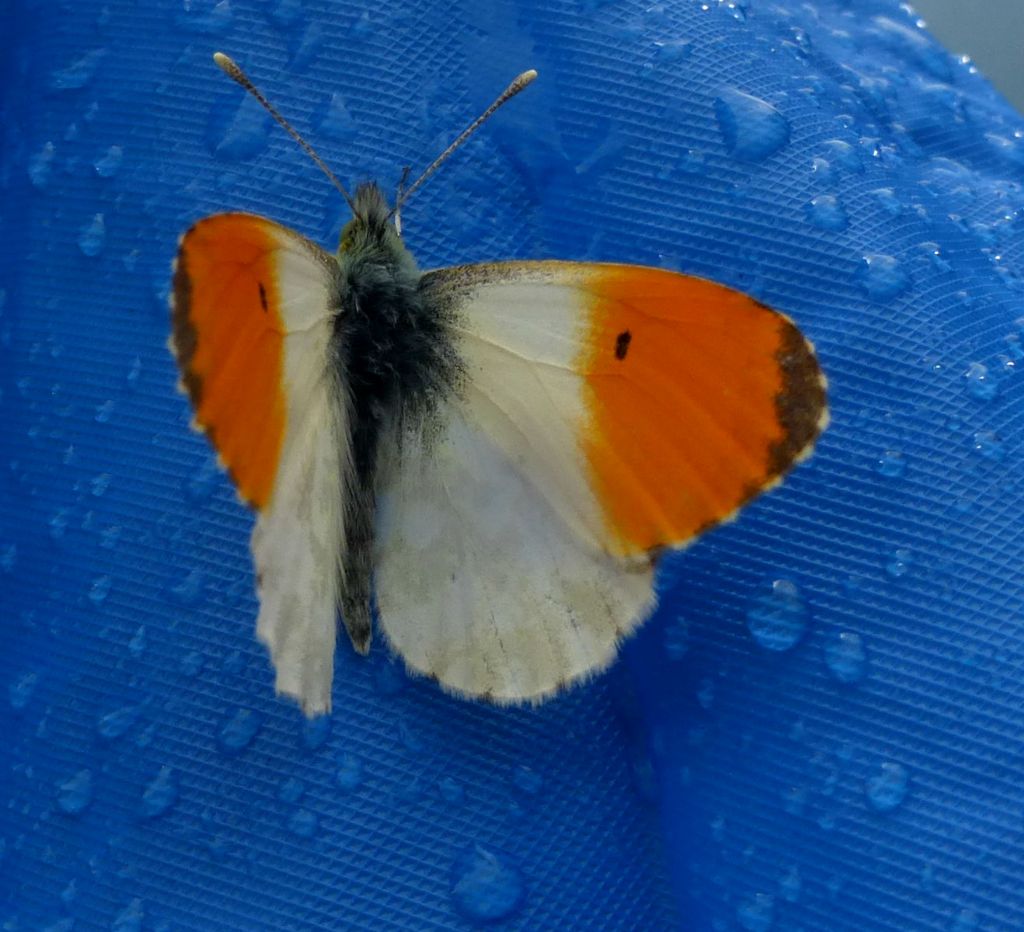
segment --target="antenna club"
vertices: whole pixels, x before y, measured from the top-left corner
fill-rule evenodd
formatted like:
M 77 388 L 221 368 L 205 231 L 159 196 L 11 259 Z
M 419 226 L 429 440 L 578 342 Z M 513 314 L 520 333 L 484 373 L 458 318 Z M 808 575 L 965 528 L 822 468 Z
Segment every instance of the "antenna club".
M 233 71 L 239 70 L 237 64 L 227 55 L 219 51 L 213 53 L 213 60 L 217 66 L 223 70 L 227 74 L 231 75 Z

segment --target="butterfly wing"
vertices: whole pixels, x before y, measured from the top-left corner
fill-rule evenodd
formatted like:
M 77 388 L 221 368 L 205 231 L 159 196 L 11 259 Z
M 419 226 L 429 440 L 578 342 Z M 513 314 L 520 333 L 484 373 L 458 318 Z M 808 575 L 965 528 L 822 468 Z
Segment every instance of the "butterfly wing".
M 460 387 L 427 430 L 406 428 L 386 462 L 395 464 L 382 481 L 377 539 L 377 593 L 381 624 L 390 642 L 415 670 L 433 676 L 454 692 L 506 701 L 537 699 L 610 663 L 620 639 L 644 619 L 654 603 L 653 561 L 664 548 L 677 548 L 724 520 L 807 455 L 827 421 L 824 380 L 812 348 L 789 319 L 744 295 L 712 282 L 656 269 L 629 266 L 547 262 L 494 264 L 441 270 L 423 276 L 422 293 L 445 317 L 466 370 Z
M 338 266 L 331 256 L 298 234 L 258 216 L 234 213 L 210 216 L 194 225 L 181 240 L 174 271 L 171 348 L 181 369 L 182 385 L 194 404 L 196 425 L 205 432 L 241 496 L 258 513 L 251 542 L 260 604 L 256 634 L 268 647 L 275 666 L 277 691 L 296 698 L 309 715 L 329 710 L 337 609 L 341 597 L 346 487 L 350 473 L 348 410 L 338 368 L 332 361 L 332 328 L 339 306 Z M 368 629 L 360 646 L 368 647 Z

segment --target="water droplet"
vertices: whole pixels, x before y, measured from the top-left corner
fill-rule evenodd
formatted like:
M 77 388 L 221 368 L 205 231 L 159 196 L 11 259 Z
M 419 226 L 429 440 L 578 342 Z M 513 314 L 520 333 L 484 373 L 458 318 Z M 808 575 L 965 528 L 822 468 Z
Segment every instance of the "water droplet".
M 438 783 L 438 789 L 443 799 L 450 804 L 455 805 L 461 805 L 465 800 L 465 793 L 462 786 L 454 779 L 450 777 L 444 777 Z
M 211 456 L 207 458 L 186 483 L 185 490 L 187 496 L 191 502 L 200 502 L 210 497 L 220 481 L 220 473 L 217 463 L 216 458 Z
M 791 649 L 801 638 L 807 626 L 809 613 L 795 584 L 786 580 L 775 580 L 772 585 L 772 593 L 755 598 L 746 615 L 748 628 L 757 643 L 765 649 L 773 651 L 785 651 Z
M 335 93 L 323 101 L 314 113 L 312 119 L 312 123 L 317 135 L 341 143 L 350 142 L 358 136 L 358 128 L 345 103 L 344 98 L 340 93 Z
M 838 139 L 833 139 L 822 143 L 826 156 L 831 163 L 848 172 L 859 173 L 864 170 L 857 149 L 849 143 Z
M 382 695 L 391 696 L 401 691 L 407 681 L 407 676 L 402 666 L 391 659 L 387 659 L 376 667 L 374 674 L 375 687 Z
M 233 104 L 217 106 L 213 111 L 207 129 L 207 142 L 214 155 L 218 158 L 230 161 L 241 161 L 253 158 L 265 149 L 269 135 L 271 119 L 255 99 L 246 94 L 240 101 L 232 97 Z
M 783 900 L 792 903 L 799 901 L 802 883 L 801 877 L 798 868 L 794 866 L 784 875 L 780 881 L 780 894 Z
M 524 895 L 524 884 L 520 873 L 507 859 L 478 845 L 474 845 L 462 852 L 453 865 L 451 893 L 457 909 L 469 919 L 479 921 L 496 921 L 510 917 L 521 903 Z
M 140 731 L 135 740 L 136 747 L 145 748 L 151 745 L 156 732 L 156 723 L 151 723 Z
M 424 750 L 424 743 L 422 737 L 405 721 L 401 721 L 398 728 L 400 740 L 406 749 L 411 752 L 417 754 Z
M 8 686 L 9 704 L 14 711 L 22 711 L 28 704 L 38 682 L 38 675 L 33 672 L 26 672 L 15 678 Z
M 283 802 L 291 804 L 297 803 L 303 795 L 305 790 L 303 783 L 298 779 L 294 777 L 290 777 L 282 783 L 278 791 L 278 799 Z
M 836 179 L 835 173 L 829 161 L 823 158 L 817 157 L 812 160 L 811 172 L 816 182 L 827 185 L 833 184 Z
M 736 912 L 737 920 L 740 926 L 748 932 L 767 932 L 772 926 L 774 915 L 774 897 L 768 894 L 757 893 L 738 904 Z
M 136 387 L 141 375 L 142 365 L 140 357 L 136 355 L 126 376 L 126 384 L 131 390 Z
M 71 906 L 77 898 L 77 882 L 76 878 L 72 878 L 61 893 L 60 896 L 62 903 L 66 906 Z
M 175 19 L 176 25 L 185 31 L 202 35 L 223 36 L 230 30 L 233 16 L 229 0 L 185 0 L 183 10 L 178 13 Z
M 180 605 L 190 607 L 194 606 L 202 600 L 205 589 L 205 580 L 201 571 L 193 568 L 182 581 L 170 587 L 169 593 L 174 602 Z
M 127 706 L 102 715 L 97 722 L 97 732 L 103 738 L 109 740 L 117 739 L 127 732 L 138 719 L 141 710 L 136 706 Z
M 46 189 L 49 181 L 56 152 L 53 142 L 47 142 L 40 151 L 31 157 L 28 164 L 28 175 L 33 186 L 40 190 Z
M 146 788 L 142 798 L 142 813 L 145 818 L 156 818 L 167 812 L 175 803 L 178 797 L 177 782 L 172 769 L 168 766 L 164 766 Z
M 112 476 L 107 473 L 102 473 L 93 478 L 91 482 L 91 494 L 95 497 L 102 497 L 108 489 L 112 480 Z
M 191 678 L 197 676 L 201 671 L 205 663 L 203 655 L 197 651 L 191 651 L 184 656 L 180 664 L 180 669 L 183 675 Z
M 977 914 L 974 910 L 965 908 L 956 913 L 950 925 L 950 932 L 974 932 L 978 927 L 978 919 Z
M 904 474 L 906 467 L 906 462 L 902 453 L 894 450 L 885 450 L 878 459 L 877 468 L 878 473 L 888 478 L 898 478 Z
M 991 461 L 998 462 L 1002 460 L 1004 455 L 1004 448 L 1003 443 L 999 435 L 991 431 L 979 431 L 973 434 L 973 449 L 983 457 Z
M 867 779 L 865 786 L 866 793 L 869 803 L 876 811 L 883 812 L 891 811 L 900 805 L 907 794 L 908 782 L 908 775 L 906 770 L 901 764 L 890 762 L 885 762 L 880 765 L 877 773 Z
M 706 167 L 706 159 L 704 154 L 698 150 L 686 149 L 681 154 L 675 164 L 676 170 L 683 174 L 697 175 L 703 173 Z
M 108 423 L 110 420 L 116 407 L 114 400 L 109 400 L 104 402 L 97 407 L 94 419 L 98 423 Z
M 292 54 L 290 62 L 290 67 L 293 72 L 300 73 L 306 70 L 319 53 L 325 41 L 325 37 L 322 28 L 317 22 L 313 21 L 308 24 Z
M 676 64 L 690 58 L 694 50 L 694 44 L 692 40 L 684 39 L 675 39 L 671 40 L 659 41 L 654 42 L 655 50 L 655 59 L 660 64 Z
M 735 20 L 742 22 L 746 21 L 748 13 L 748 4 L 743 0 L 726 0 L 725 6 Z
M 804 811 L 807 807 L 807 791 L 802 787 L 787 787 L 782 793 L 782 807 L 789 815 L 803 815 Z
M 920 244 L 918 248 L 923 255 L 927 258 L 932 267 L 938 271 L 947 272 L 952 270 L 952 265 L 945 257 L 941 247 L 938 243 L 931 241 L 927 241 Z
M 89 596 L 90 601 L 97 607 L 103 604 L 109 594 L 112 584 L 112 577 L 105 575 L 95 579 L 90 587 Z
M 345 752 L 339 758 L 338 768 L 336 772 L 336 782 L 341 789 L 351 792 L 358 788 L 361 784 L 363 779 L 363 766 L 360 760 L 350 753 Z
M 58 542 L 64 538 L 70 519 L 70 510 L 61 508 L 49 520 L 49 532 L 51 539 Z
M 992 377 L 987 367 L 979 362 L 971 362 L 964 375 L 969 393 L 975 398 L 986 401 L 995 397 L 998 391 L 998 384 Z
M 308 839 L 314 836 L 318 827 L 318 820 L 316 814 L 306 809 L 299 809 L 288 819 L 288 829 L 294 834 L 299 837 Z
M 57 799 L 58 805 L 63 812 L 72 815 L 80 814 L 91 802 L 93 787 L 93 780 L 91 771 L 83 769 L 69 779 L 58 786 Z
M 78 240 L 78 244 L 81 251 L 86 257 L 97 257 L 102 251 L 104 246 L 106 233 L 103 213 L 96 213 L 91 221 L 81 228 Z
M 135 633 L 129 642 L 129 648 L 131 655 L 137 658 L 144 653 L 147 643 L 146 630 L 145 626 L 140 626 Z
M 871 299 L 878 301 L 890 300 L 910 288 L 910 280 L 894 257 L 880 254 L 863 256 L 863 263 L 857 274 L 858 283 Z
M 136 898 L 123 910 L 118 914 L 111 927 L 111 932 L 142 932 L 144 917 L 143 900 Z
M 868 35 L 872 34 L 893 50 L 900 58 L 926 72 L 932 77 L 945 84 L 950 83 L 953 79 L 953 70 L 949 53 L 919 30 L 886 16 L 878 15 L 863 25 Z
M 908 549 L 902 548 L 898 548 L 892 552 L 885 566 L 886 572 L 893 578 L 901 578 L 908 572 L 912 562 L 912 554 Z
M 238 675 L 242 670 L 244 665 L 244 661 L 240 651 L 235 650 L 228 653 L 223 659 L 221 663 L 221 671 L 231 675 Z
M 687 620 L 680 615 L 666 626 L 664 637 L 664 648 L 669 659 L 673 661 L 679 661 L 683 659 L 689 650 L 689 626 Z
M 231 718 L 222 726 L 218 740 L 219 747 L 225 754 L 238 754 L 249 745 L 259 730 L 262 724 L 262 719 L 256 712 L 246 709 L 237 709 Z
M 513 776 L 514 783 L 523 792 L 530 795 L 535 795 L 540 792 L 543 785 L 543 781 L 540 775 L 526 766 L 521 765 L 515 769 Z
M 92 79 L 101 63 L 106 55 L 106 50 L 98 49 L 85 54 L 66 68 L 57 70 L 50 75 L 49 87 L 54 90 L 75 90 L 86 86 Z
M 833 232 L 839 232 L 845 230 L 848 226 L 847 216 L 837 197 L 833 195 L 817 195 L 805 207 L 805 211 L 810 222 L 820 229 Z
M 753 96 L 734 89 L 723 92 L 714 102 L 716 118 L 727 149 L 731 155 L 739 159 L 749 161 L 762 161 L 778 151 L 788 143 L 790 135 L 789 121 L 770 103 Z
M 903 211 L 903 206 L 896 195 L 895 189 L 891 188 L 881 188 L 873 191 L 871 193 L 875 200 L 885 213 L 892 217 L 899 216 Z
M 321 715 L 314 718 L 304 720 L 302 726 L 302 740 L 305 748 L 314 752 L 324 746 L 330 736 L 331 728 L 331 718 L 327 715 Z
M 843 631 L 831 637 L 825 644 L 825 659 L 829 670 L 838 681 L 845 684 L 853 684 L 863 679 L 866 665 L 866 655 L 861 637 L 853 632 Z
M 95 170 L 100 177 L 107 178 L 113 177 L 119 171 L 123 158 L 123 151 L 121 147 L 115 145 L 110 147 L 105 154 L 94 163 Z

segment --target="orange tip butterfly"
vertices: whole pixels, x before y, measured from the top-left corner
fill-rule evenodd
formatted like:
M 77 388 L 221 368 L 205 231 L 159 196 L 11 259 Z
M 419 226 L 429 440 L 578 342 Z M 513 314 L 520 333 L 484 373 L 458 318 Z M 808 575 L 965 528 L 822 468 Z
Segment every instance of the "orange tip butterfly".
M 324 163 L 226 55 L 215 54 L 216 63 L 263 104 L 337 186 L 353 211 L 334 254 L 262 216 L 221 213 L 198 221 L 181 239 L 173 274 L 171 346 L 196 417 L 242 497 L 257 513 L 252 539 L 259 606 L 256 635 L 270 649 L 278 692 L 294 698 L 308 716 L 329 712 L 338 613 L 357 652 L 369 652 L 374 595 L 380 629 L 407 666 L 456 694 L 502 703 L 537 702 L 609 665 L 619 645 L 653 610 L 656 559 L 726 520 L 807 456 L 827 422 L 826 383 L 811 345 L 788 317 L 735 290 L 703 279 L 654 268 L 585 262 L 513 261 L 420 271 L 400 237 L 400 206 L 475 128 L 537 75 L 524 72 L 412 185 L 400 191 L 392 208 L 376 184 L 363 184 L 351 198 Z

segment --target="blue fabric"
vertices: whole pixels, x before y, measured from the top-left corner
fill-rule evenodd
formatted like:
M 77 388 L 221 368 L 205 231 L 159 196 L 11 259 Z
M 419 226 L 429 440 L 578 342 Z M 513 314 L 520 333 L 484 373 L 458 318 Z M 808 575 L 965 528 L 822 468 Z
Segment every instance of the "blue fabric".
M 4 686 L 0 763 L 0 918 L 7 929 L 462 929 L 487 921 L 518 929 L 1019 929 L 1024 913 L 1024 797 L 1019 740 L 1024 723 L 1022 403 L 1020 321 L 1024 308 L 1024 123 L 969 65 L 945 54 L 896 0 L 594 2 L 343 3 L 243 0 L 156 4 L 93 0 L 64 4 L 0 2 L 0 194 L 0 681 Z M 604 259 L 671 266 L 740 287 L 794 316 L 817 345 L 831 384 L 833 422 L 814 456 L 784 487 L 664 566 L 662 607 L 609 674 L 538 709 L 498 710 L 449 698 L 402 673 L 377 643 L 368 661 L 339 648 L 332 717 L 309 724 L 274 693 L 268 661 L 253 636 L 255 610 L 247 541 L 251 521 L 195 434 L 166 348 L 168 270 L 178 234 L 195 218 L 225 208 L 261 212 L 332 247 L 345 209 L 315 167 L 209 63 L 213 49 L 230 51 L 345 178 L 396 183 L 403 165 L 423 166 L 518 70 L 536 66 L 542 79 L 494 120 L 407 206 L 406 239 L 424 267 L 495 258 Z

